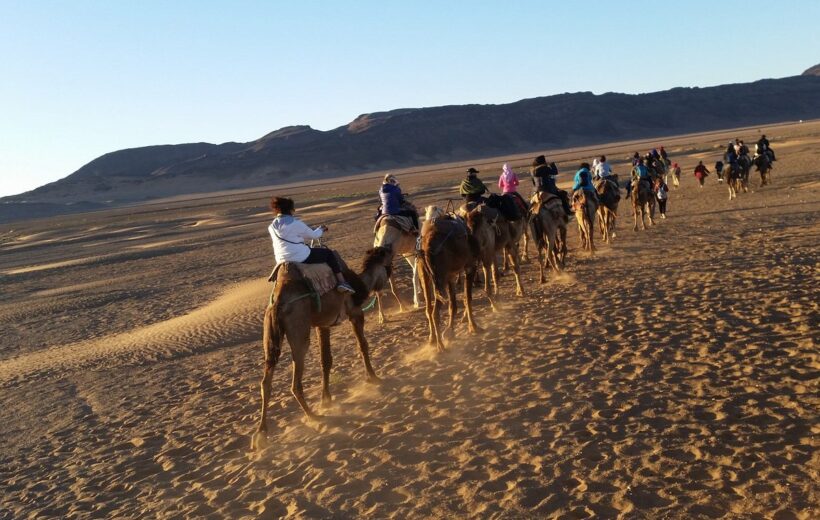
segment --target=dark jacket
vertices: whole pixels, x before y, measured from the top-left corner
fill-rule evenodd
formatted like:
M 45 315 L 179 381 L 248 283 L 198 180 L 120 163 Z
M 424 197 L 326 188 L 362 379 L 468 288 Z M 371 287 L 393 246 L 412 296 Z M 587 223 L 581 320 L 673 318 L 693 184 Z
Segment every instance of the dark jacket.
M 379 194 L 382 206 L 382 213 L 389 215 L 397 215 L 401 210 L 401 206 L 403 202 L 403 196 L 400 187 L 387 183 L 382 185 Z
M 532 180 L 537 192 L 546 192 L 556 194 L 558 190 L 555 182 L 554 171 L 548 164 L 541 164 L 540 165 L 533 167 L 531 171 Z

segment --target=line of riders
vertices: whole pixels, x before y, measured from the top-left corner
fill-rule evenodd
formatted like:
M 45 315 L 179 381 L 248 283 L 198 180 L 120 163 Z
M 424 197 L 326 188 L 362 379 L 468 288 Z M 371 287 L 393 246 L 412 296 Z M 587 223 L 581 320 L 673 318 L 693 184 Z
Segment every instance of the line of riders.
M 288 199 L 279 199 L 274 212 L 278 215 L 268 229 L 273 240 L 277 263 L 292 261 L 304 263 L 328 263 L 338 277 L 340 291 L 352 291 L 326 248 L 310 248 L 303 241 L 319 239 L 327 229 L 325 225 L 312 230 L 293 216 L 293 203 Z M 504 164 L 498 183 L 501 195 L 492 194 L 478 176 L 479 171 L 471 166 L 458 189 L 469 211 L 482 203 L 498 209 L 508 220 L 516 220 L 525 216 L 530 205 L 518 191 L 519 178 L 508 164 Z M 664 147 L 660 146 L 642 156 L 636 151 L 632 157 L 632 181 L 625 183 L 626 197 L 630 198 L 634 183 L 644 183 L 646 189 L 656 193 L 661 204 L 661 217 L 665 218 L 666 187 L 665 176 L 671 172 L 677 186 L 680 175 L 678 164 L 671 162 Z M 420 230 L 418 209 L 402 194 L 398 179 L 393 174 L 387 174 L 379 190 L 380 205 L 376 218 L 386 215 L 404 217 L 411 223 L 409 230 L 417 236 Z M 582 162 L 575 174 L 572 193 L 583 190 L 597 202 L 605 182 L 615 190 L 620 191 L 618 176 L 612 170 L 605 155 L 594 160 L 592 165 Z M 716 161 L 715 168 L 719 181 L 723 182 L 724 166 L 740 169 L 763 160 L 769 168 L 776 158 L 767 138 L 763 134 L 756 144 L 754 158 L 742 140 L 738 139 L 729 142 L 722 161 Z M 533 161 L 530 172 L 535 194 L 547 193 L 557 196 L 568 218 L 574 215 L 568 192 L 558 188 L 555 179 L 559 172 L 555 162 L 547 162 L 545 155 L 539 155 Z M 701 187 L 710 171 L 700 162 L 694 169 Z
M 262 414 L 251 444 L 256 449 L 266 445 L 267 413 L 273 370 L 281 354 L 281 345 L 285 337 L 291 346 L 293 373 L 291 390 L 307 416 L 317 417 L 303 397 L 302 376 L 312 328 L 318 331 L 322 369 L 322 403 L 331 402 L 329 387 L 332 358 L 330 350 L 330 328 L 346 320 L 351 323 L 369 382 L 379 382 L 371 364 L 364 329 L 364 301 L 374 293 L 383 320 L 379 295 L 388 285 L 402 308 L 391 279 L 393 260 L 397 255 L 405 258 L 413 270 L 414 305 L 420 307 L 419 294 L 423 292 L 430 331 L 428 342 L 443 350 L 442 338 L 453 330 L 456 308 L 455 283 L 463 278 L 465 313 L 470 333 L 480 330 L 472 317 L 472 288 L 479 264 L 484 271 L 484 289 L 493 309 L 497 272 L 496 253 L 501 252 L 506 266 L 509 259 L 516 281 L 516 295 L 523 295 L 519 274 L 518 239 L 523 239 L 526 254 L 528 219 L 538 252 L 542 283 L 546 282 L 545 269 L 562 270 L 566 253 L 566 224 L 573 213 L 577 217 L 582 246 L 592 253 L 592 225 L 597 209 L 603 235 L 614 234 L 614 215 L 620 195 L 620 185 L 605 156 L 598 157 L 592 164 L 582 163 L 575 174 L 571 195 L 556 186 L 557 166 L 541 154 L 534 159 L 530 173 L 535 192 L 528 203 L 518 192 L 519 178 L 506 163 L 497 184 L 502 195 L 490 194 L 475 168 L 469 168 L 458 189 L 465 203 L 460 210 L 463 219 L 432 206 L 427 208 L 428 228 L 421 234 L 417 209 L 405 198 L 395 175 L 385 175 L 379 193 L 381 206 L 375 232 L 374 248 L 366 252 L 361 270 L 355 273 L 333 250 L 306 244 L 322 237 L 328 226 L 310 227 L 296 217 L 293 199 L 273 196 L 269 204 L 275 217 L 268 228 L 273 244 L 276 266 L 269 279 L 275 285 L 265 312 L 263 340 L 265 365 L 262 383 Z M 655 197 L 660 202 L 661 216 L 665 214 L 666 176 L 671 173 L 676 186 L 680 171 L 676 163 L 671 163 L 663 146 L 642 157 L 636 152 L 633 158 L 632 179 L 624 186 L 632 200 L 636 232 L 639 212 L 642 224 L 647 207 L 651 223 Z M 760 138 L 753 160 L 743 142 L 737 139 L 727 147 L 724 159 L 729 171 L 744 167 L 744 161 L 760 161 L 769 168 L 775 157 L 764 135 Z M 439 310 L 448 294 L 450 320 L 444 329 L 439 328 Z M 496 224 L 485 225 L 484 211 L 505 217 Z M 701 162 L 696 170 L 705 176 L 709 172 Z M 617 197 L 610 207 L 610 194 Z M 726 177 L 731 191 L 732 177 Z M 492 291 L 488 282 L 492 273 Z

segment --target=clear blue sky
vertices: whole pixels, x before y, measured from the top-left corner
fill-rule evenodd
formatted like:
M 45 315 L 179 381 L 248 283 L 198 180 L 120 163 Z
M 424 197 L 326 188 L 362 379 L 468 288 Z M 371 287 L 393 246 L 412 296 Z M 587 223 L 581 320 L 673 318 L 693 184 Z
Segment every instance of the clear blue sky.
M 0 0 L 0 196 L 18 193 L 68 175 L 101 154 L 119 149 L 164 143 L 249 141 L 285 125 L 306 124 L 324 130 L 341 126 L 362 113 L 398 108 L 473 103 L 506 103 L 523 98 L 577 91 L 649 92 L 680 86 L 703 86 L 795 75 L 820 61 L 820 1 L 573 1 L 323 1 L 90 1 Z

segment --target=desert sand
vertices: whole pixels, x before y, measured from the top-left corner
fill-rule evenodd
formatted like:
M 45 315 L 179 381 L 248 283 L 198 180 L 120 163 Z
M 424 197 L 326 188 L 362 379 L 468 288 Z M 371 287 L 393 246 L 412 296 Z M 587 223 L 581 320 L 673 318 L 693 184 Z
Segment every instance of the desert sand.
M 295 196 L 298 214 L 309 223 L 330 225 L 327 243 L 357 267 L 370 244 L 378 173 L 327 184 L 294 184 L 280 190 L 248 190 L 172 200 L 120 209 L 4 225 L 0 232 L 0 518 L 746 518 L 807 519 L 820 517 L 820 362 L 818 354 L 818 245 L 820 241 L 820 122 L 809 122 L 551 152 L 566 187 L 578 162 L 605 152 L 623 179 L 630 153 L 663 144 L 683 169 L 682 187 L 671 191 L 667 218 L 643 233 L 631 230 L 631 209 L 622 201 L 614 244 L 600 242 L 594 258 L 580 251 L 572 221 L 567 272 L 540 286 L 536 264 L 523 266 L 525 297 L 513 297 L 512 277 L 501 278 L 501 310 L 492 314 L 481 290 L 476 293 L 476 319 L 488 332 L 471 337 L 462 329 L 443 355 L 424 345 L 428 332 L 423 312 L 389 310 L 389 322 L 381 326 L 368 314 L 367 333 L 381 386 L 367 385 L 349 325 L 333 330 L 333 403 L 323 421 L 307 421 L 291 395 L 288 347 L 275 374 L 268 449 L 252 453 L 249 443 L 258 415 L 262 361 L 261 318 L 271 288 L 265 280 L 272 264 L 266 201 L 273 192 Z M 711 169 L 730 136 L 753 142 L 762 129 L 778 153 L 771 186 L 760 188 L 754 172 L 751 190 L 733 201 L 713 174 L 701 190 L 690 172 L 699 159 Z M 418 206 L 447 203 L 466 163 L 398 171 L 402 186 Z M 522 171 L 532 156 L 476 160 L 486 184 L 494 183 L 505 159 Z M 319 406 L 320 369 L 315 343 L 305 380 L 308 401 Z M 408 267 L 397 263 L 396 280 L 406 302 L 411 299 Z

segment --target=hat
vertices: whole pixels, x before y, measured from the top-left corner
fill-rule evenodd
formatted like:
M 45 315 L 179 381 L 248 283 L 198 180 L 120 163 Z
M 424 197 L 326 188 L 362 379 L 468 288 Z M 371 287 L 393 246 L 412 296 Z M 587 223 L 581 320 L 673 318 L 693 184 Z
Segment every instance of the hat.
M 382 183 L 387 184 L 399 185 L 397 178 L 392 174 L 386 174 Z
M 467 171 L 467 172 L 469 175 L 473 175 L 479 173 L 479 170 L 476 169 L 472 167 L 470 167 Z

